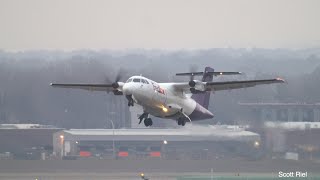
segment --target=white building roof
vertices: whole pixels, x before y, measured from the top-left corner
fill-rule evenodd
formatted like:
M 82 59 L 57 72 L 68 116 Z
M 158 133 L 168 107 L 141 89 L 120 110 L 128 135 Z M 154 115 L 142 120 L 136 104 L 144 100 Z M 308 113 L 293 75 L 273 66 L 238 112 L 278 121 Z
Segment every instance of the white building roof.
M 0 124 L 0 129 L 29 129 L 44 128 L 56 128 L 56 127 L 52 125 L 48 125 L 34 124 Z
M 152 129 L 148 128 L 142 129 L 76 129 L 64 130 L 56 133 L 58 138 L 59 134 L 65 134 L 65 141 L 69 138 L 72 140 L 112 140 L 112 139 L 125 141 L 136 140 L 162 140 L 164 139 L 180 141 L 196 140 L 219 141 L 227 140 L 244 141 L 260 140 L 260 137 L 258 134 L 248 131 L 246 131 L 236 126 L 211 126 L 207 127 L 197 126 L 192 126 L 179 129 Z
M 267 128 L 277 128 L 289 130 L 298 130 L 315 129 L 320 129 L 320 122 L 274 122 L 268 121 L 264 123 Z

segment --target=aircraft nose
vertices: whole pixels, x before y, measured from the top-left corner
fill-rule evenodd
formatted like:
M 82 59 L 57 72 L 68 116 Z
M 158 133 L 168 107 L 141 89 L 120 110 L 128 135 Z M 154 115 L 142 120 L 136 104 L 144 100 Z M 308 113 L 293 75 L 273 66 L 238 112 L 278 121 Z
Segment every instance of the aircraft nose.
M 131 87 L 130 84 L 127 83 L 123 85 L 123 93 L 126 95 L 132 95 L 133 89 L 132 85 Z

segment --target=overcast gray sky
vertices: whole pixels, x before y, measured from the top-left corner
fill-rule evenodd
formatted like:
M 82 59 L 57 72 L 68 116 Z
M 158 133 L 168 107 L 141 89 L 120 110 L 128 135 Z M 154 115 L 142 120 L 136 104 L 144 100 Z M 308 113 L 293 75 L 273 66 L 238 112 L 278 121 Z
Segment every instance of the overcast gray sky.
M 81 48 L 100 49 L 119 49 L 134 48 L 185 49 L 228 47 L 297 48 L 320 47 L 320 1 L 316 0 L 195 0 L 112 0 L 0 0 L 0 48 L 8 50 L 47 49 L 63 49 L 68 50 Z

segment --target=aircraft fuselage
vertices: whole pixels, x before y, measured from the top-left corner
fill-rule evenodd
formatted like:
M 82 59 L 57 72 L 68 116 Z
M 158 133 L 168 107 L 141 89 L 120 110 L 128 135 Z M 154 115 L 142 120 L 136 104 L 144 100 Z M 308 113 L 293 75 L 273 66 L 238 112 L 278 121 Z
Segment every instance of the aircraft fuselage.
M 177 91 L 173 89 L 172 83 L 158 83 L 142 76 L 133 76 L 123 85 L 123 92 L 126 94 L 132 94 L 132 97 L 135 102 L 143 107 L 144 111 L 154 116 L 163 118 L 172 119 L 176 120 L 180 118 L 186 118 L 184 114 L 189 117 L 193 120 L 200 120 L 214 117 L 212 113 L 203 107 L 190 97 L 181 91 Z

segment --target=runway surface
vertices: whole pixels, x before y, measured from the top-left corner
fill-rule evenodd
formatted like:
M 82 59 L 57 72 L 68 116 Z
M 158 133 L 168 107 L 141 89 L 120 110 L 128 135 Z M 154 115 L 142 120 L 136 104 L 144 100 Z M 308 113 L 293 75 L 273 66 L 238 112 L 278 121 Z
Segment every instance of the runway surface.
M 34 180 L 92 180 L 136 180 L 141 179 L 139 173 L 0 173 L 0 179 L 9 180 L 23 180 L 27 179 Z M 199 173 L 195 172 L 183 173 L 154 173 L 146 173 L 145 177 L 151 180 L 176 180 L 180 178 L 187 177 L 210 177 L 215 177 L 212 179 L 217 179 L 220 177 L 276 177 L 276 174 L 272 174 L 242 173 L 212 173 L 214 174 L 208 173 Z M 186 179 L 189 180 L 191 179 Z
M 219 175 L 234 176 L 239 173 L 241 175 L 256 175 L 254 174 L 273 177 L 280 171 L 286 172 L 291 171 L 306 171 L 310 174 L 319 174 L 320 170 L 320 163 L 301 161 L 275 160 L 254 161 L 236 160 L 165 160 L 48 160 L 44 161 L 36 160 L 0 160 L 0 179 L 13 180 L 31 179 L 44 180 L 49 180 L 53 179 L 62 180 L 71 180 L 75 179 L 79 180 L 90 179 L 113 179 L 117 180 L 132 179 L 141 179 L 138 175 L 142 172 L 146 174 L 150 179 L 169 179 L 167 180 L 175 179 L 180 176 L 201 175 L 211 176 L 211 170 L 214 175 Z

